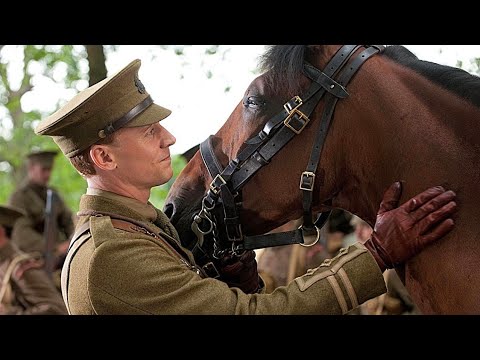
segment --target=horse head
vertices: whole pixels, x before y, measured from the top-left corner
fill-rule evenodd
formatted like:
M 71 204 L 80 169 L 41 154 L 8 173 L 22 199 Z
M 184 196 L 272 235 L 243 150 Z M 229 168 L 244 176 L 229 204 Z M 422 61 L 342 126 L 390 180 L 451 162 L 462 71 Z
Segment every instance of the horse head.
M 242 193 L 239 214 L 243 234 L 252 235 L 264 233 L 302 215 L 305 211 L 305 188 L 310 190 L 310 204 L 314 212 L 321 212 L 332 207 L 345 209 L 359 216 L 373 226 L 383 192 L 393 181 L 404 180 L 401 202 L 434 185 L 442 185 L 456 192 L 460 206 L 455 229 L 442 240 L 426 249 L 406 265 L 405 282 L 415 302 L 424 313 L 479 313 L 480 274 L 478 265 L 480 246 L 476 238 L 480 232 L 480 204 L 478 160 L 480 156 L 480 79 L 461 70 L 420 60 L 402 46 L 389 46 L 380 56 L 375 46 L 322 45 L 318 46 L 276 46 L 269 49 L 263 58 L 264 73 L 253 81 L 225 123 L 211 139 L 210 148 L 220 168 L 238 167 L 237 177 Z M 170 191 L 165 209 L 184 240 L 193 239 L 191 223 L 202 207 L 202 198 L 217 186 L 198 152 L 179 176 Z M 312 155 L 317 150 L 318 162 L 311 170 Z M 249 162 L 243 160 L 245 151 L 253 148 Z M 461 267 L 454 266 L 453 258 L 462 263 Z M 251 169 L 255 173 L 251 176 L 245 175 Z M 264 139 L 268 140 L 268 147 L 261 143 Z M 309 98 L 316 98 L 315 102 L 307 103 Z M 275 153 L 276 145 L 283 148 Z
M 285 104 L 295 96 L 304 94 L 312 82 L 312 78 L 305 74 L 305 62 L 317 69 L 324 69 L 336 53 L 347 58 L 353 57 L 362 53 L 363 47 L 351 47 L 344 54 L 340 54 L 341 45 L 329 46 L 273 46 L 263 57 L 262 66 L 264 73 L 253 80 L 245 92 L 244 96 L 224 124 L 212 138 L 212 149 L 223 168 L 244 149 L 247 141 L 262 130 L 270 119 L 283 109 Z M 302 215 L 302 198 L 298 183 L 306 167 L 320 123 L 320 119 L 325 108 L 325 97 L 321 96 L 313 105 L 312 113 L 306 126 L 281 149 L 281 156 L 275 156 L 268 160 L 268 165 L 259 169 L 257 173 L 246 182 L 242 190 L 243 195 L 240 215 L 243 231 L 247 234 L 257 234 L 264 233 Z M 197 153 L 179 176 L 170 191 L 165 209 L 183 239 L 192 238 L 190 227 L 193 218 L 200 208 L 202 199 L 209 187 L 212 180 L 199 153 Z M 351 141 L 347 132 L 343 131 L 337 132 L 331 131 L 332 135 L 327 138 L 322 153 L 321 167 L 316 175 L 312 203 L 315 213 L 331 208 L 324 204 L 343 187 L 338 165 L 343 162 L 342 153 L 336 150 L 336 146 L 345 146 Z M 368 66 L 373 69 L 377 65 L 373 56 L 372 64 L 362 63 L 362 68 Z M 336 73 L 343 69 L 336 63 L 337 69 L 332 69 Z M 332 127 L 338 127 L 334 120 Z M 324 168 L 333 169 L 326 172 Z M 343 105 L 339 102 L 338 109 Z M 374 213 L 369 219 L 374 219 Z

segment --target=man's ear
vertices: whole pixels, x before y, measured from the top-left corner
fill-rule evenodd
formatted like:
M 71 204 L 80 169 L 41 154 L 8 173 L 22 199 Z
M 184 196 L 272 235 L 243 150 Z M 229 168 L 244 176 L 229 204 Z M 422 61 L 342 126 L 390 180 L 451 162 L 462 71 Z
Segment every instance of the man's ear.
M 108 147 L 104 145 L 93 145 L 89 152 L 91 158 L 94 164 L 99 168 L 103 170 L 113 170 L 118 167 Z

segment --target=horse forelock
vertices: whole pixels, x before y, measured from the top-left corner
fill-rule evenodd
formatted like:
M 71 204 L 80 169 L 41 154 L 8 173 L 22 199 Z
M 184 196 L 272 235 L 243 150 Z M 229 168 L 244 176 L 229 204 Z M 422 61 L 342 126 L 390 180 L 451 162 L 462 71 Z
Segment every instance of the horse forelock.
M 421 60 L 411 52 L 403 46 L 394 45 L 385 47 L 385 55 L 396 62 L 411 69 L 433 82 L 467 100 L 478 107 L 480 107 L 480 77 L 471 74 L 461 69 L 453 67 L 442 65 L 427 61 Z
M 276 45 L 268 47 L 265 53 L 260 58 L 260 68 L 263 73 L 264 71 L 264 79 L 267 86 L 275 92 L 281 91 L 285 91 L 289 94 L 296 94 L 301 90 L 300 86 L 300 82 L 302 71 L 307 49 L 307 45 Z

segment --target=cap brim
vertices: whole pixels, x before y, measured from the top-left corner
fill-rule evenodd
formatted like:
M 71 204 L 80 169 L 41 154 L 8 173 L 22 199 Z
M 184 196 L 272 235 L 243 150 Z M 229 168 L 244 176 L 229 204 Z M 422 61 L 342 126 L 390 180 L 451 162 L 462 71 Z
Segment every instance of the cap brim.
M 36 157 L 34 156 L 41 157 L 41 156 L 48 157 L 53 157 L 57 155 L 58 153 L 58 151 L 54 150 L 47 150 L 45 151 L 35 151 L 28 154 L 27 153 L 27 157 Z
M 139 115 L 125 125 L 125 127 L 136 127 L 150 125 L 159 122 L 167 117 L 171 114 L 171 110 L 165 108 L 154 103 Z
M 0 225 L 6 226 L 10 226 L 19 218 L 23 216 L 27 216 L 24 210 L 10 205 L 2 205 L 4 206 L 0 206 Z

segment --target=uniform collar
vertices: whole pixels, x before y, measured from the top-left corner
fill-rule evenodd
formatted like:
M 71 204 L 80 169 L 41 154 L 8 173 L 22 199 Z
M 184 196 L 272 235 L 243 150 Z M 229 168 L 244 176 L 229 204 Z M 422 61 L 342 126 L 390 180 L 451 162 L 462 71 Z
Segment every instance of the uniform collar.
M 86 193 L 86 195 L 82 196 L 81 206 L 82 207 L 82 203 L 91 203 L 88 199 L 92 196 L 98 196 L 111 201 L 101 202 L 95 205 L 102 205 L 103 202 L 108 207 L 108 203 L 115 203 L 115 211 L 125 212 L 119 215 L 127 216 L 136 219 L 153 223 L 157 217 L 157 209 L 149 202 L 146 204 L 135 199 L 123 196 L 112 192 L 88 187 Z M 105 211 L 112 210 L 110 209 L 96 209 Z

